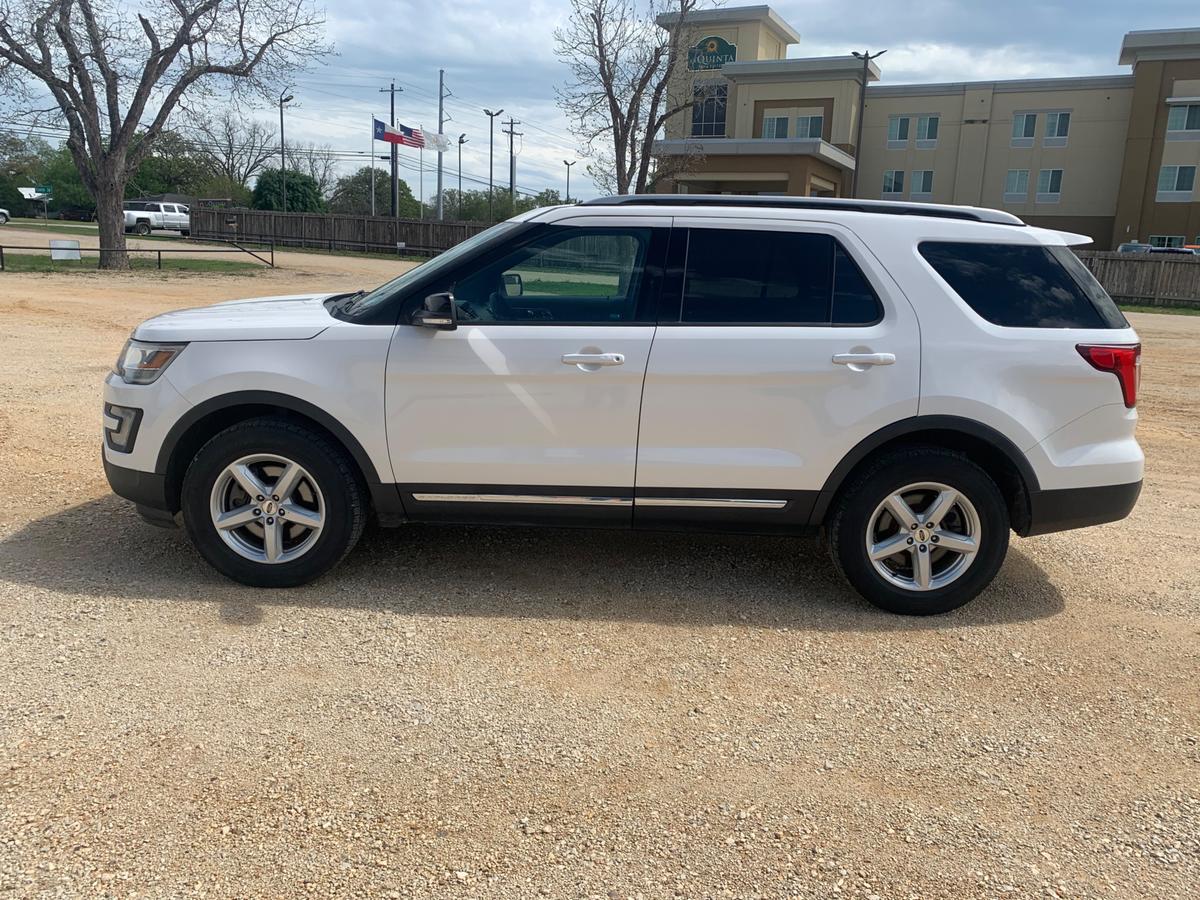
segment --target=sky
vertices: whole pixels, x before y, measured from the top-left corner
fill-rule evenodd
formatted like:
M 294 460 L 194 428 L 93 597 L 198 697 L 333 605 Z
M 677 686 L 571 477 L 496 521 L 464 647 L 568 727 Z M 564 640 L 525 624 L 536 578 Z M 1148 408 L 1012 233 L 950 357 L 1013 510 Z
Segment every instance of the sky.
M 555 88 L 564 83 L 568 69 L 555 55 L 553 31 L 566 20 L 568 0 L 456 0 L 452 3 L 425 0 L 334 0 L 327 5 L 327 35 L 337 54 L 296 81 L 294 106 L 287 111 L 287 138 L 367 152 L 371 115 L 387 119 L 388 95 L 377 92 L 393 79 L 405 90 L 396 97 L 398 122 L 436 132 L 438 68 L 445 68 L 450 120 L 444 129 L 454 140 L 464 132 L 463 174 L 486 179 L 488 170 L 488 118 L 481 109 L 505 109 L 496 122 L 496 184 L 507 185 L 507 141 L 499 121 L 517 117 L 517 187 L 527 190 L 564 189 L 565 160 L 579 159 L 578 146 L 555 102 Z M 883 84 L 1120 73 L 1117 56 L 1123 33 L 1136 29 L 1200 26 L 1200 12 L 1193 3 L 1165 0 L 1156 3 L 1017 0 L 990 3 L 941 0 L 899 0 L 853 4 L 840 0 L 781 0 L 770 5 L 801 34 L 801 42 L 788 50 L 791 57 L 842 55 L 854 49 L 888 50 L 879 62 Z M 572 169 L 572 196 L 589 197 L 597 193 L 585 174 L 586 160 Z M 402 173 L 418 194 L 417 151 L 401 147 Z M 426 152 L 425 197 L 433 194 L 436 153 Z M 447 188 L 457 186 L 457 155 L 446 157 Z

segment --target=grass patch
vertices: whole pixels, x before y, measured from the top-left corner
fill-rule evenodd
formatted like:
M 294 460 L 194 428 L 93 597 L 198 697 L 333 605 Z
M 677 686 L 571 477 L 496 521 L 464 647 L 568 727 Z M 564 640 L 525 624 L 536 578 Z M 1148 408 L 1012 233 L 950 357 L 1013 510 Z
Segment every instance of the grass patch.
M 6 253 L 4 272 L 28 273 L 98 272 L 98 259 L 93 257 L 75 261 L 55 261 L 44 255 Z M 253 274 L 268 268 L 262 264 L 240 260 L 185 258 L 168 259 L 165 255 L 162 264 L 162 272 L 178 272 L 237 275 Z M 134 271 L 158 271 L 157 259 L 131 255 L 130 264 Z
M 1119 306 L 1122 311 L 1140 313 L 1144 313 L 1192 316 L 1196 316 L 1200 315 L 1200 308 L 1184 307 L 1166 307 L 1120 303 Z
M 615 285 L 608 285 L 594 282 L 559 280 L 524 279 L 523 284 L 524 293 L 533 295 L 538 294 L 555 296 L 596 297 L 604 297 L 611 296 L 615 291 Z

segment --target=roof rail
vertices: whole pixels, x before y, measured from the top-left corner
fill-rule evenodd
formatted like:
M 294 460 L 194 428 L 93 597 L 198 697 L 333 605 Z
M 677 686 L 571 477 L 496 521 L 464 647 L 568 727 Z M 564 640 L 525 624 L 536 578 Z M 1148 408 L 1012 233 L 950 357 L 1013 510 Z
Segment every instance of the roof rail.
M 1003 211 L 966 206 L 843 198 L 762 196 L 758 195 L 650 194 L 632 194 L 596 198 L 583 202 L 583 206 L 654 206 L 735 207 L 807 209 L 955 219 L 1019 226 L 1026 225 L 1019 217 Z

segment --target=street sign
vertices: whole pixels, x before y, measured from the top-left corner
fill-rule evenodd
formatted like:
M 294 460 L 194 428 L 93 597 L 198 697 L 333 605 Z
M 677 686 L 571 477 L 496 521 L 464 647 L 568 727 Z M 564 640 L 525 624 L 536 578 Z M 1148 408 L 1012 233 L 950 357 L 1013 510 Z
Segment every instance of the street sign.
M 37 193 L 45 195 L 52 195 L 52 186 L 47 184 L 45 185 L 37 185 L 35 189 Z

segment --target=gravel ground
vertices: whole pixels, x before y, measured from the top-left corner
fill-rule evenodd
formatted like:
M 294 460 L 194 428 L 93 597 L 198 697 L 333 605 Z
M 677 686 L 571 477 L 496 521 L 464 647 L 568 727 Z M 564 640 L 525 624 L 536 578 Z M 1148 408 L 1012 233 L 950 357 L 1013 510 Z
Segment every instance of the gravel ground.
M 98 458 L 99 384 L 131 325 L 162 309 L 242 296 L 374 284 L 399 268 L 391 262 L 281 254 L 285 269 L 253 276 L 0 276 L 0 896 L 361 897 L 1196 897 L 1200 876 L 1200 578 L 1194 546 L 1200 527 L 1200 378 L 1200 318 L 1134 315 L 1146 346 L 1140 433 L 1149 458 L 1146 491 L 1126 523 L 1016 542 L 996 583 L 969 607 L 933 621 L 891 618 L 856 599 L 812 540 L 450 528 L 371 532 L 335 575 L 301 590 L 259 593 L 219 579 L 178 534 L 148 527 L 107 491 Z

